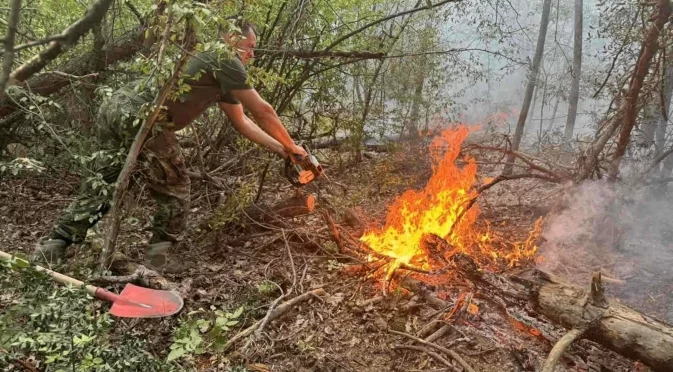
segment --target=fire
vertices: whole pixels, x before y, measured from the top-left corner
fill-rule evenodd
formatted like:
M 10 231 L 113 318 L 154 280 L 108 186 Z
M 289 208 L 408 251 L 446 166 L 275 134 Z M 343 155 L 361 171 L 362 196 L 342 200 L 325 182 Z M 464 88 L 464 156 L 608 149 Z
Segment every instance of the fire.
M 445 130 L 430 143 L 430 154 L 432 158 L 432 175 L 423 190 L 407 190 L 389 206 L 385 226 L 367 231 L 360 239 L 372 250 L 380 254 L 395 259 L 387 269 L 389 275 L 402 265 L 407 265 L 426 270 L 434 269 L 428 250 L 423 248 L 423 241 L 429 237 L 438 236 L 447 241 L 452 249 L 440 253 L 445 259 L 457 252 L 462 252 L 493 261 L 504 260 L 510 265 L 515 265 L 523 258 L 532 257 L 537 251 L 536 241 L 540 230 L 540 220 L 536 225 L 534 230 L 526 241 L 521 243 L 509 244 L 490 231 L 487 220 L 485 231 L 480 231 L 475 225 L 480 210 L 476 204 L 466 210 L 471 200 L 477 197 L 477 167 L 475 159 L 469 156 L 463 158 L 464 164 L 461 169 L 456 163 L 460 156 L 461 145 L 472 130 L 463 124 L 457 128 Z M 508 253 L 494 248 L 496 243 L 500 246 L 508 246 Z

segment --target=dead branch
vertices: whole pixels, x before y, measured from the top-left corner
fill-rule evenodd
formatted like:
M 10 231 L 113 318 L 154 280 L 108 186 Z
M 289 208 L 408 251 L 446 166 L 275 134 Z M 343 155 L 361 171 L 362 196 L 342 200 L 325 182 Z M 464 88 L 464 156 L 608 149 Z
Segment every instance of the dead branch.
M 465 149 L 475 149 L 495 151 L 514 156 L 516 158 L 528 165 L 531 170 L 535 170 L 548 175 L 548 177 L 540 175 L 530 175 L 530 177 L 543 179 L 557 183 L 562 181 L 565 177 L 559 175 L 553 171 L 542 167 L 534 163 L 534 160 L 549 163 L 519 151 L 515 151 L 504 148 L 473 144 L 465 147 Z M 554 164 L 556 167 L 563 168 L 560 165 Z
M 564 351 L 576 340 L 584 333 L 584 330 L 578 329 L 573 329 L 565 334 L 555 345 L 552 349 L 543 367 L 542 372 L 554 372 L 557 363 Z
M 272 313 L 268 314 L 268 321 L 274 320 L 285 314 L 290 309 L 300 303 L 314 297 L 322 297 L 326 295 L 326 293 L 323 288 L 318 288 L 305 293 L 294 298 L 278 306 Z M 254 332 L 261 324 L 262 320 L 256 322 L 252 325 L 234 336 L 224 345 L 223 350 L 226 350 L 238 341 Z
M 425 348 L 417 346 L 407 345 L 394 345 L 394 349 L 405 349 L 419 351 L 424 353 L 430 356 L 437 361 L 443 364 L 453 371 L 456 372 L 461 372 L 461 370 L 453 365 L 448 361 L 444 358 L 438 354 Z
M 322 209 L 321 214 L 326 223 L 329 227 L 333 238 L 339 249 L 340 254 L 346 251 L 339 233 L 339 231 L 332 218 L 328 211 L 326 209 Z
M 427 341 L 406 333 L 393 330 L 389 330 L 391 333 L 409 338 L 410 339 L 426 346 L 429 346 L 444 353 L 460 364 L 466 372 L 477 372 L 466 363 L 462 357 L 455 352 L 451 350 L 441 346 L 435 343 Z
M 296 58 L 303 59 L 326 58 L 347 58 L 370 59 L 380 59 L 385 57 L 385 53 L 380 52 L 362 51 L 325 51 L 297 50 L 284 50 L 280 49 L 276 50 L 272 49 L 256 49 L 256 54 L 262 55 L 277 54 L 287 55 Z
M 137 265 L 134 270 L 133 267 L 130 263 L 126 269 L 133 269 L 132 273 L 128 275 L 114 276 L 103 276 L 92 279 L 92 282 L 98 285 L 126 284 L 130 283 L 137 284 L 145 287 L 168 290 L 177 290 L 179 286 L 175 283 L 171 282 L 154 270 L 150 269 L 143 265 Z
M 117 180 L 117 186 L 113 195 L 113 207 L 111 213 L 113 220 L 112 226 L 106 237 L 104 245 L 101 253 L 99 266 L 102 271 L 106 267 L 108 259 L 114 252 L 123 209 L 124 205 L 123 200 L 130 181 L 130 177 L 143 146 L 146 138 L 158 117 L 164 102 L 181 73 L 182 67 L 186 62 L 195 43 L 195 37 L 194 32 L 188 20 L 182 45 L 186 51 L 176 63 L 171 78 L 166 82 L 157 95 L 153 103 L 153 110 L 147 117 L 140 128 L 129 151 L 124 165 Z
M 3 40 L 4 47 L 2 71 L 0 77 L 0 101 L 3 100 L 5 91 L 9 78 L 14 58 L 14 46 L 22 0 L 12 0 L 11 8 L 7 28 L 7 33 Z
M 94 26 L 100 23 L 113 1 L 114 0 L 97 0 L 93 4 L 82 18 L 72 24 L 62 32 L 61 39 L 51 41 L 45 49 L 12 72 L 10 78 L 19 82 L 23 82 L 37 72 L 72 46 Z
M 672 147 L 665 151 L 664 151 L 657 156 L 651 163 L 647 168 L 641 172 L 639 177 L 636 178 L 640 179 L 644 179 L 646 175 L 662 161 L 666 159 L 669 155 L 673 154 L 673 147 Z

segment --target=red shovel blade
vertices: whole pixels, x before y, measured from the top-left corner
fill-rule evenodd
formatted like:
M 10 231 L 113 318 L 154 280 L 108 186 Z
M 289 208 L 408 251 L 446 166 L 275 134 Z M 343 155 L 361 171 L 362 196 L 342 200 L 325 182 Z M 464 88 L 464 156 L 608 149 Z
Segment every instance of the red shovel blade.
M 127 284 L 119 295 L 115 299 L 110 311 L 112 315 L 119 317 L 146 318 L 163 317 L 172 315 L 180 311 L 183 306 L 183 301 L 181 297 L 171 291 L 157 290 L 141 287 L 131 284 Z

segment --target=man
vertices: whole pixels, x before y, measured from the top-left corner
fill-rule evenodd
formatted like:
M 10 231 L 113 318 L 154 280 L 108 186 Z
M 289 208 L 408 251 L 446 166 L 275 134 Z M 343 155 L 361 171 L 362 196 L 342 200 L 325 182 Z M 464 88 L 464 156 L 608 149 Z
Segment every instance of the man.
M 157 270 L 176 272 L 182 269 L 181 265 L 168 261 L 168 251 L 178 240 L 185 227 L 189 206 L 190 180 L 186 173 L 185 162 L 175 132 L 189 125 L 215 102 L 223 110 L 237 131 L 249 139 L 285 157 L 289 154 L 307 155 L 303 148 L 295 144 L 279 119 L 275 111 L 247 82 L 247 74 L 244 67 L 254 56 L 256 37 L 253 27 L 248 22 L 239 22 L 240 34 L 230 33 L 223 38 L 236 50 L 236 57 L 218 56 L 216 52 L 198 52 L 187 61 L 183 75 L 185 84 L 189 85 L 189 90 L 176 99 L 165 101 L 166 109 L 155 124 L 153 132 L 149 135 L 139 159 L 139 167 L 157 204 L 157 209 L 152 222 L 152 235 L 146 253 L 147 264 Z M 59 218 L 48 238 L 39 242 L 33 258 L 51 263 L 64 258 L 66 246 L 83 242 L 89 229 L 110 209 L 111 193 L 105 194 L 91 188 L 85 178 L 82 183 L 80 195 Z M 143 104 L 153 101 L 154 95 L 139 87 L 142 79 L 124 86 L 104 101 L 99 110 L 96 124 L 97 136 L 106 151 L 123 149 L 123 154 L 127 153 L 139 128 L 137 114 Z M 102 175 L 107 184 L 115 183 L 123 165 L 120 161 L 114 162 L 107 157 L 95 157 L 93 171 Z M 263 131 L 244 114 L 243 107 L 247 109 L 262 127 Z

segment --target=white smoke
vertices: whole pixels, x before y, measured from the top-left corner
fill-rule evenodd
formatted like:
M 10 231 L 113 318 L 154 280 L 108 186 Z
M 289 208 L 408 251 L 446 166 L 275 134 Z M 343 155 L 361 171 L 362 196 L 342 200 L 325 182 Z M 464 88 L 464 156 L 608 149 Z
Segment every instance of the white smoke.
M 673 323 L 673 298 L 673 263 L 673 202 L 670 197 L 658 196 L 650 189 L 644 187 L 636 188 L 600 181 L 590 181 L 571 188 L 563 196 L 564 208 L 560 212 L 550 216 L 542 234 L 541 254 L 544 258 L 539 267 L 577 285 L 588 286 L 592 272 L 599 271 L 611 278 L 623 280 L 626 284 L 616 285 L 607 284 L 612 295 L 620 297 L 632 306 L 661 317 Z

